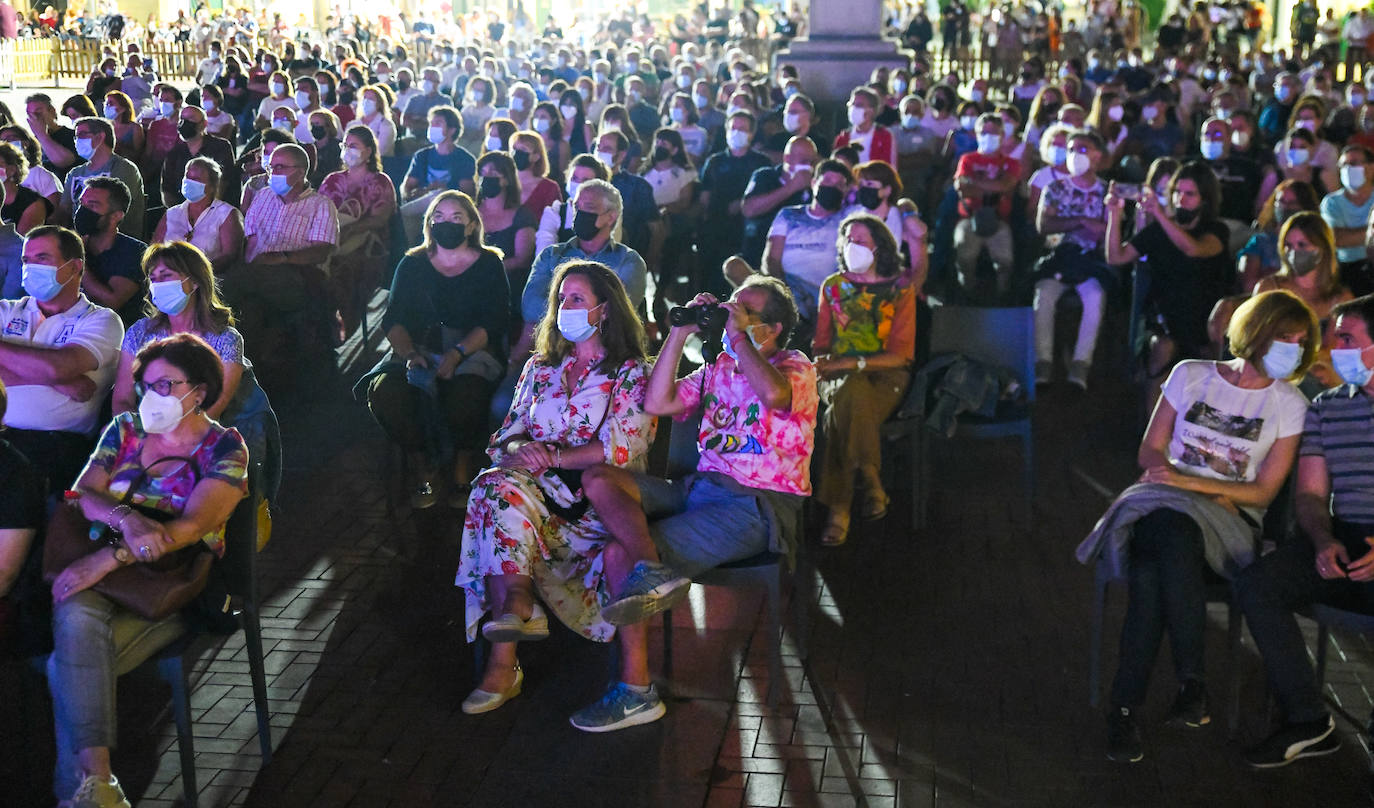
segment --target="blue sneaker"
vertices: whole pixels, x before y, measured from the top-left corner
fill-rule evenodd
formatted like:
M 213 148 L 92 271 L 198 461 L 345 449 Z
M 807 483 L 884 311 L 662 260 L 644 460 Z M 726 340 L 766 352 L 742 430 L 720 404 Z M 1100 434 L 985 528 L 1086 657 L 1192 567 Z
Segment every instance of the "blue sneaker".
M 666 713 L 666 709 L 653 684 L 647 693 L 639 693 L 623 683 L 617 682 L 611 686 L 599 701 L 576 712 L 570 718 L 570 722 L 574 727 L 587 732 L 608 732 L 657 721 Z
M 601 618 L 616 626 L 636 624 L 660 612 L 673 608 L 689 593 L 691 582 L 689 578 L 678 576 L 668 567 L 660 563 L 642 561 L 637 563 L 620 588 L 620 596 L 601 610 Z

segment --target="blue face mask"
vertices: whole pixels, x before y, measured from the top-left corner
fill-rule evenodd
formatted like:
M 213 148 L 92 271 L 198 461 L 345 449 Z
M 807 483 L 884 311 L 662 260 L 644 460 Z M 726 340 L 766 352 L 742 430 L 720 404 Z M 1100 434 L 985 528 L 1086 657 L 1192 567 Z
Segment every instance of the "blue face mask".
M 1374 371 L 1365 365 L 1362 356 L 1364 349 L 1352 348 L 1344 348 L 1331 350 L 1331 359 L 1333 367 L 1343 381 L 1361 387 L 1365 386 L 1374 375 Z
M 59 295 L 66 284 L 58 282 L 57 277 L 58 272 L 65 264 L 57 266 L 29 263 L 22 263 L 21 282 L 25 292 L 40 302 L 47 302 Z
M 1265 373 L 1269 378 L 1277 380 L 1285 380 L 1291 377 L 1300 364 L 1303 351 L 1302 344 L 1275 340 L 1271 345 L 1261 360 L 1261 364 Z
M 732 342 L 728 337 L 723 342 L 723 348 L 725 353 L 738 363 L 739 359 L 738 353 L 733 347 Z M 745 328 L 744 332 L 749 339 L 756 351 L 761 349 L 762 345 L 755 337 L 753 331 L 753 326 L 749 326 Z
M 79 138 L 75 140 L 75 150 L 80 157 L 84 160 L 89 160 L 94 152 L 94 147 L 91 138 Z
M 183 288 L 183 281 L 172 281 L 154 282 L 150 284 L 150 297 L 155 307 L 161 312 L 167 315 L 172 316 L 179 314 L 184 310 L 189 302 L 190 296 Z
M 288 176 L 283 174 L 273 174 L 269 176 L 269 186 L 271 190 L 279 196 L 284 196 L 290 192 L 291 188 L 291 183 Z
M 206 190 L 206 184 L 189 178 L 184 178 L 182 184 L 181 189 L 182 193 L 186 200 L 193 203 L 198 202 L 204 198 Z
M 589 319 L 590 309 L 571 309 L 559 307 L 557 318 L 557 326 L 561 334 L 571 342 L 578 343 L 590 338 L 597 330 L 597 325 L 590 324 Z

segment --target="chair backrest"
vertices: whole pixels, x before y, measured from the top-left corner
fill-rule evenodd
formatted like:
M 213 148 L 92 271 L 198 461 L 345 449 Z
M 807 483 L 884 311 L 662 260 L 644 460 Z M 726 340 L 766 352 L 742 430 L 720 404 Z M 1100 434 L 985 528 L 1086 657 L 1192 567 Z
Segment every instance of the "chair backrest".
M 660 419 L 660 429 L 671 423 L 666 469 L 666 476 L 670 479 L 682 477 L 696 470 L 699 459 L 697 443 L 701 420 L 699 413 L 687 420 L 680 422 L 666 418 Z
M 943 305 L 933 308 L 930 351 L 932 356 L 947 352 L 955 351 L 982 362 L 1002 367 L 1014 374 L 1022 384 L 1029 402 L 1035 397 L 1034 373 L 1035 359 L 1033 309 L 1029 307 L 997 308 Z
M 225 555 L 218 562 L 230 595 L 255 602 L 257 597 L 256 586 L 257 582 L 256 569 L 258 511 L 262 496 L 262 485 L 263 469 L 261 461 L 254 461 L 250 463 L 248 478 L 248 494 L 241 500 L 232 513 L 227 523 L 225 537 Z

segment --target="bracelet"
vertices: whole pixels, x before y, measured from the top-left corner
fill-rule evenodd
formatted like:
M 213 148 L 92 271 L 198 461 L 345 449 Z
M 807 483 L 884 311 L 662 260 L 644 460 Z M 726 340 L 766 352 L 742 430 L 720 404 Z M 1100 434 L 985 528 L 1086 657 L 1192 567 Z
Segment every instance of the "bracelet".
M 561 452 L 561 447 L 556 444 L 552 444 L 551 447 L 554 454 L 554 468 L 563 468 Z
M 127 505 L 122 503 L 116 505 L 108 512 L 103 520 L 108 526 L 118 531 L 122 532 L 122 520 L 132 513 L 132 509 Z M 111 521 L 112 516 L 122 510 L 123 512 L 115 521 Z

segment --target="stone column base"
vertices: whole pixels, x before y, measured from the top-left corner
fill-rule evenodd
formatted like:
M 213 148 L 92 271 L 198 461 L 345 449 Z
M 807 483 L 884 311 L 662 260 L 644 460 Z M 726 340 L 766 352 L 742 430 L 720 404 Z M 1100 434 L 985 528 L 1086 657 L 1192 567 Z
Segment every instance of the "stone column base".
M 911 52 L 900 48 L 896 41 L 872 36 L 814 36 L 793 41 L 788 48 L 777 52 L 774 57 L 774 71 L 780 64 L 791 64 L 797 67 L 804 92 L 818 104 L 829 107 L 846 102 L 853 88 L 867 83 L 874 67 L 887 66 L 892 69 L 909 68 L 913 56 Z

